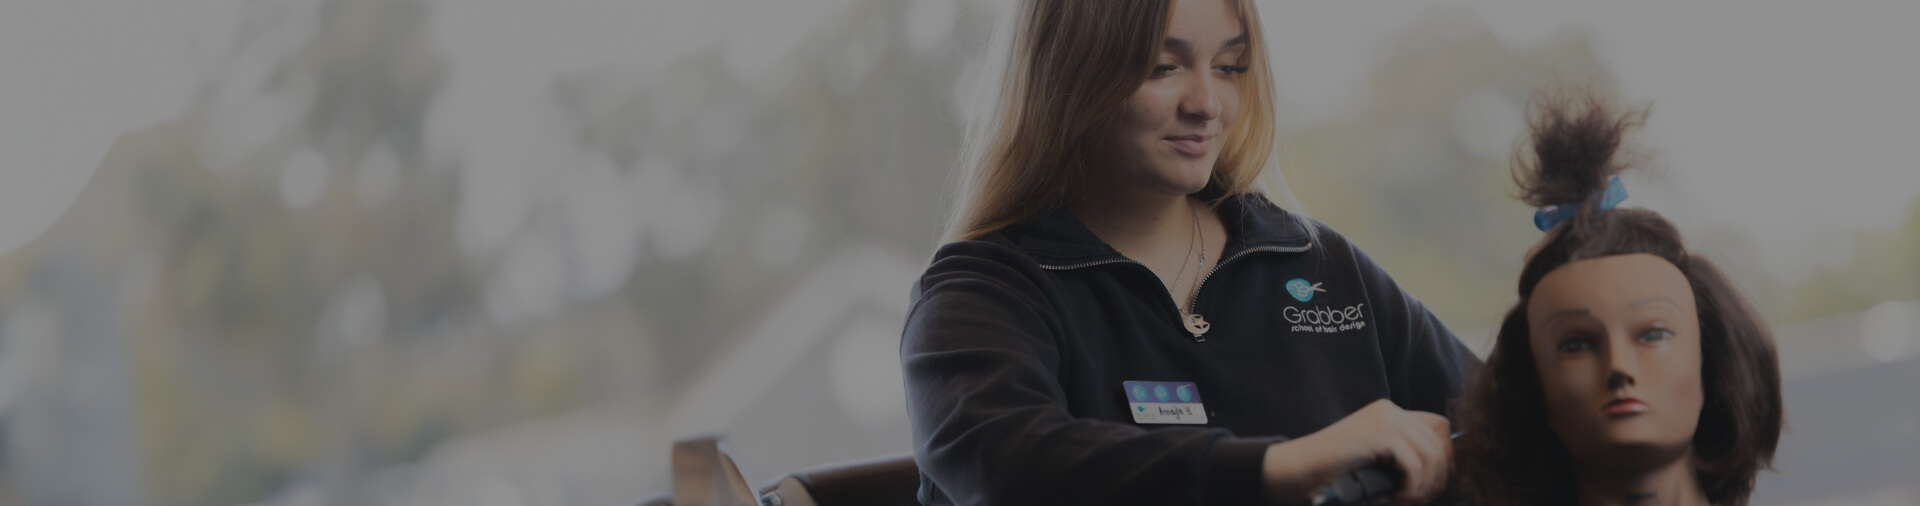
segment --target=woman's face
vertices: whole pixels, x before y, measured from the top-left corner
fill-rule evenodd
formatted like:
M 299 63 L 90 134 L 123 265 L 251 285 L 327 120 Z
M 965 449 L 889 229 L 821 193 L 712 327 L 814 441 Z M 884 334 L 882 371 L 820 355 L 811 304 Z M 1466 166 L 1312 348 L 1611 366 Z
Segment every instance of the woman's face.
M 1546 403 L 1548 422 L 1581 467 L 1632 467 L 1656 465 L 1687 454 L 1702 409 L 1701 350 L 1698 316 L 1688 280 L 1678 268 L 1657 255 L 1627 254 L 1573 262 L 1549 272 L 1535 287 L 1527 306 L 1530 342 Z
M 1127 100 L 1104 138 L 1093 170 L 1096 178 L 1113 177 L 1130 186 L 1142 185 L 1154 191 L 1178 194 L 1190 194 L 1205 188 L 1224 139 L 1221 135 L 1235 118 L 1239 105 L 1239 79 L 1247 69 L 1243 60 L 1249 41 L 1240 18 L 1228 0 L 1176 0 L 1169 28 L 1149 77 Z

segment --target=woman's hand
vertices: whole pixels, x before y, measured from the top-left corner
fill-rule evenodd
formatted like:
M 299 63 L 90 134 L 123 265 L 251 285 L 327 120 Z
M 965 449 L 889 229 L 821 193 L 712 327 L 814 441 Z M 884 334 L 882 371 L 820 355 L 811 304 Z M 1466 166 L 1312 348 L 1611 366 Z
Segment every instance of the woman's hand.
M 1390 503 L 1396 505 L 1421 505 L 1445 491 L 1451 471 L 1452 452 L 1448 421 L 1438 414 L 1404 410 L 1386 399 L 1374 402 L 1322 430 L 1301 438 L 1269 446 L 1264 457 L 1263 481 L 1269 501 L 1280 504 L 1303 504 L 1314 490 L 1345 474 L 1375 463 L 1390 462 L 1402 472 L 1402 486 Z

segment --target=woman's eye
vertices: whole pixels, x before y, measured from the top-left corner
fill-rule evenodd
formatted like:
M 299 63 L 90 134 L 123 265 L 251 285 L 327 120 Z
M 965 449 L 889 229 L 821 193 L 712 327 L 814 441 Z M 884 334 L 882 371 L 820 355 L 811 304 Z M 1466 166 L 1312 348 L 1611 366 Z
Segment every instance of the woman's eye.
M 1639 340 L 1643 343 L 1649 343 L 1667 340 L 1672 338 L 1674 334 L 1672 330 L 1665 328 L 1652 328 L 1642 333 Z
M 1232 75 L 1243 74 L 1248 71 L 1249 67 L 1244 65 L 1225 65 L 1218 67 L 1222 72 Z
M 1587 351 L 1593 349 L 1593 344 L 1591 340 L 1586 338 L 1573 338 L 1562 341 L 1557 347 L 1557 351 L 1564 353 L 1575 353 Z
M 1157 76 L 1161 76 L 1178 69 L 1176 66 L 1168 64 L 1157 64 L 1152 69 L 1152 75 Z

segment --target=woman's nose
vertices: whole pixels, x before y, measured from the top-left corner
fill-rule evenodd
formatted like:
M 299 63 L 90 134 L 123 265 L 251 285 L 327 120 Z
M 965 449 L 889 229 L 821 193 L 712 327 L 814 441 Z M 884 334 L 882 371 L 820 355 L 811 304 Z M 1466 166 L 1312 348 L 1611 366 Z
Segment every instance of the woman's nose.
M 1196 73 L 1194 78 L 1180 104 L 1180 112 L 1185 116 L 1199 120 L 1211 120 L 1219 116 L 1222 106 L 1217 85 L 1211 78 L 1203 73 Z

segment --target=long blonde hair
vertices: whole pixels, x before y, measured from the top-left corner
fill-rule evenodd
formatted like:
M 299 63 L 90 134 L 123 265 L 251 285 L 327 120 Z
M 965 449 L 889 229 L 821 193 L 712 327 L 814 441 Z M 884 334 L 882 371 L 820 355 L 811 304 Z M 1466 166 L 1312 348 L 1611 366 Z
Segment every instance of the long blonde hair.
M 1087 177 L 1086 159 L 1095 133 L 1112 121 L 1126 99 L 1144 83 L 1172 18 L 1171 0 L 1139 1 L 1099 0 L 1021 0 L 1012 20 L 999 22 L 985 60 L 967 81 L 974 86 L 963 96 L 966 132 L 960 164 L 962 179 L 945 240 L 975 240 L 1077 196 Z M 1226 0 L 1233 3 L 1249 38 L 1237 121 L 1228 128 L 1210 183 L 1225 190 L 1224 198 L 1249 193 L 1261 193 L 1262 184 L 1277 192 L 1296 213 L 1300 206 L 1274 171 L 1265 170 L 1276 161 L 1274 82 L 1257 13 L 1251 0 Z

